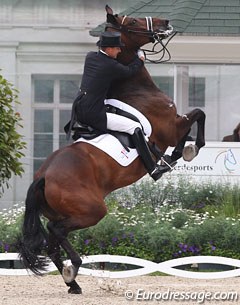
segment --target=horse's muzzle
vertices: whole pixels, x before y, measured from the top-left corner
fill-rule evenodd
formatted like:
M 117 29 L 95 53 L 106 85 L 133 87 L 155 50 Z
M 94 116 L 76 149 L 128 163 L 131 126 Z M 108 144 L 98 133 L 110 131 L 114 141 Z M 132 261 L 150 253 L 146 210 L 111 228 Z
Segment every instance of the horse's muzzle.
M 167 26 L 165 29 L 159 29 L 155 32 L 154 33 L 154 39 L 158 41 L 159 40 L 164 39 L 172 35 L 174 31 L 173 27 L 169 22 Z

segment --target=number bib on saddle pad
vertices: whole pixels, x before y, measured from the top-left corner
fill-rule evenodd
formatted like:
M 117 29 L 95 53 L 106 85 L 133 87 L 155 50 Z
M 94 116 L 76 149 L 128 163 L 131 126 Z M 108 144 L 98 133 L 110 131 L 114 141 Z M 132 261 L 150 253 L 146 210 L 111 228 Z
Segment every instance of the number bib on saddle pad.
M 133 148 L 128 148 L 128 150 L 119 142 L 117 138 L 109 134 L 103 134 L 91 140 L 87 140 L 83 138 L 79 138 L 75 143 L 80 142 L 85 142 L 90 144 L 100 149 L 109 155 L 121 165 L 123 166 L 127 166 L 133 162 L 138 156 L 137 150 Z M 151 125 L 147 118 L 141 113 L 136 109 L 131 106 L 120 101 L 115 99 L 106 99 L 104 104 L 108 104 L 130 113 L 137 117 L 141 123 L 143 127 L 144 133 L 149 137 L 152 131 Z

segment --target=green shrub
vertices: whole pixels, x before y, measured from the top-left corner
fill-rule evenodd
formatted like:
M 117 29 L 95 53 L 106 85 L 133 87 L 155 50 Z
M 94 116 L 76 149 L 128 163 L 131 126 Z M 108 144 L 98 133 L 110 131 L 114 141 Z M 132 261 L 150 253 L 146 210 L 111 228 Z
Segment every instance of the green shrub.
M 15 111 L 14 107 L 18 102 L 18 98 L 17 91 L 11 83 L 10 83 L 0 75 L 0 120 L 1 124 L 0 137 L 0 166 L 1 170 L 0 175 L 0 198 L 4 191 L 4 186 L 9 187 L 8 182 L 12 175 L 13 174 L 21 176 L 23 169 L 22 165 L 20 160 L 24 155 L 22 151 L 25 147 L 26 143 L 22 141 L 22 136 L 17 132 L 17 128 L 21 127 L 20 123 L 21 119 L 20 114 Z
M 14 208 L 12 210 L 8 210 L 8 212 L 5 208 L 4 211 L 0 213 L 0 252 L 15 252 L 14 244 L 16 237 L 20 233 L 23 216 L 23 208 L 18 206 L 18 204 L 16 204 Z
M 147 182 L 138 183 L 126 189 L 112 193 L 107 200 L 109 214 L 95 226 L 85 229 L 73 232 L 68 236 L 75 250 L 82 255 L 109 254 L 133 256 L 157 262 L 165 261 L 173 258 L 196 255 L 216 255 L 236 258 L 240 258 L 240 223 L 238 211 L 239 188 L 227 185 L 215 187 L 211 193 L 211 185 L 203 186 L 196 192 L 196 186 L 185 182 L 178 187 L 178 183 L 173 184 L 160 185 Z M 14 248 L 9 246 L 20 229 L 22 210 L 16 208 L 18 212 L 6 211 L 0 215 L 0 251 L 14 251 Z M 188 209 L 183 201 L 195 191 L 197 195 L 193 199 Z M 196 208 L 196 205 L 199 199 L 204 200 L 206 205 Z M 158 193 L 162 188 L 165 192 L 163 198 Z M 232 217 L 226 217 L 226 211 Z M 149 201 L 154 200 L 154 205 Z M 167 191 L 167 185 L 171 188 Z M 185 192 L 186 198 L 182 196 Z M 221 199 L 219 193 L 225 201 Z M 228 208 L 234 206 L 234 209 Z M 201 188 L 202 192 L 198 193 Z
M 232 186 L 225 186 L 224 191 L 221 198 L 220 202 L 219 211 L 220 212 L 226 216 L 228 217 L 232 217 L 240 215 L 240 190 L 238 186 L 236 185 Z

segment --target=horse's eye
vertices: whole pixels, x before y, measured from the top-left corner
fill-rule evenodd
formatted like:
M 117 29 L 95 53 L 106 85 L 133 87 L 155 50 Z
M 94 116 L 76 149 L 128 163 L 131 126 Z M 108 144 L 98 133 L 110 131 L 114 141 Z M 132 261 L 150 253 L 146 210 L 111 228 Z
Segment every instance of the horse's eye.
M 134 18 L 131 22 L 131 25 L 135 25 L 137 22 L 136 18 L 135 20 Z

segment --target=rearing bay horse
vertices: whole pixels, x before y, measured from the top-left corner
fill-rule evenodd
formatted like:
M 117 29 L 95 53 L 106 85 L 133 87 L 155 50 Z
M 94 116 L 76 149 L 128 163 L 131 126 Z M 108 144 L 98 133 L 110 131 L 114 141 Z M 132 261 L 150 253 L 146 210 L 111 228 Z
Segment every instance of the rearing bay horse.
M 39 276 L 44 268 L 46 262 L 44 258 L 38 256 L 44 248 L 48 255 L 61 273 L 66 284 L 69 288 L 68 292 L 76 294 L 81 293 L 81 289 L 75 280 L 81 263 L 80 256 L 76 253 L 67 239 L 68 233 L 72 231 L 89 227 L 98 223 L 107 214 L 107 208 L 104 201 L 105 196 L 114 190 L 134 183 L 146 174 L 146 170 L 139 157 L 128 166 L 124 168 L 106 154 L 97 148 L 87 143 L 79 142 L 60 149 L 51 154 L 36 173 L 33 182 L 30 186 L 27 195 L 22 235 L 18 240 L 17 245 L 22 261 L 26 267 Z M 154 84 L 147 70 L 144 66 L 141 71 L 130 79 L 119 81 L 111 86 L 111 97 L 125 102 L 134 107 L 144 114 L 152 125 L 152 131 L 150 142 L 154 142 L 163 152 L 170 146 L 175 147 L 172 156 L 172 160 L 176 160 L 183 156 L 185 160 L 191 161 L 197 154 L 199 149 L 204 145 L 204 134 L 205 114 L 197 108 L 183 116 L 178 116 L 174 103 L 160 90 Z M 122 63 L 126 64 L 130 62 L 138 49 L 146 44 L 167 36 L 171 27 L 168 20 L 156 18 L 133 18 L 126 16 L 113 15 L 112 9 L 106 5 L 107 19 L 106 30 L 120 32 L 122 40 L 125 44 L 119 59 Z M 195 145 L 184 147 L 186 138 L 194 121 L 197 122 L 198 131 Z M 60 253 L 60 247 L 66 252 L 72 264 L 67 267 L 63 266 Z M 40 215 L 44 215 L 49 221 L 45 231 L 40 219 Z

